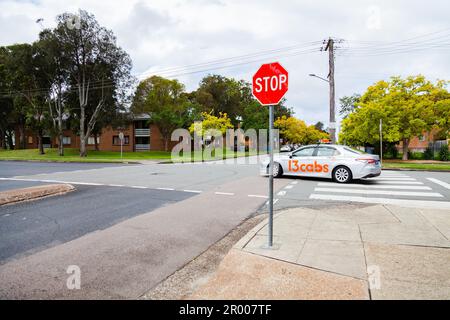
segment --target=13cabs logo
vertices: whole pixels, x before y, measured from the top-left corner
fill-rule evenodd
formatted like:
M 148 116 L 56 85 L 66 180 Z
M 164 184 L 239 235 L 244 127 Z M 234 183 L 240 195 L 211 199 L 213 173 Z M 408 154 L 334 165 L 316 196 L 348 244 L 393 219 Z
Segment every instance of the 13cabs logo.
M 321 165 L 316 162 L 318 161 L 314 161 L 314 164 L 304 164 L 306 163 L 300 164 L 298 160 L 289 160 L 288 163 L 288 170 L 292 172 L 306 172 L 315 173 L 313 172 L 322 173 L 328 173 L 329 171 L 329 166 L 327 165 Z

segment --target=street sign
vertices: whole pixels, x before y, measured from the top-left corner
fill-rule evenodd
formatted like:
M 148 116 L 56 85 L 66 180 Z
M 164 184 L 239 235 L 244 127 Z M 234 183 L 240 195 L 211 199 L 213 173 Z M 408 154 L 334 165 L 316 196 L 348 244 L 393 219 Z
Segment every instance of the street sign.
M 255 97 L 261 104 L 265 106 L 278 104 L 281 100 L 288 90 L 288 72 L 277 62 L 273 62 L 275 63 L 263 64 L 255 74 L 252 81 L 253 87 L 252 93 Z
M 279 103 L 286 93 L 288 89 L 288 72 L 277 62 L 273 62 L 275 63 L 263 64 L 253 77 L 252 85 L 252 92 L 256 99 L 264 106 L 269 106 L 269 153 L 270 157 L 269 172 L 269 202 L 268 200 L 269 210 L 268 237 L 268 248 L 273 248 L 273 169 L 274 165 L 273 160 L 274 138 L 273 133 L 274 114 L 273 110 L 275 105 Z

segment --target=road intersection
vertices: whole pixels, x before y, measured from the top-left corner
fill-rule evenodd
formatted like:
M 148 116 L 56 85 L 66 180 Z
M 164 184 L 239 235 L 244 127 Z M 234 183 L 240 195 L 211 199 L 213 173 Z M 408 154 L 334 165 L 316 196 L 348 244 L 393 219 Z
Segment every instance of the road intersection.
M 39 184 L 58 183 L 72 183 L 78 190 L 67 195 L 0 207 L 1 234 L 0 261 L 0 277 L 4 290 L 0 295 L 9 297 L 76 298 L 136 298 L 153 287 L 214 244 L 250 216 L 267 211 L 267 178 L 258 176 L 258 164 L 238 164 L 231 161 L 225 164 L 181 164 L 107 165 L 49 164 L 22 162 L 2 162 L 0 166 L 0 190 Z M 380 177 L 341 185 L 325 179 L 299 178 L 281 178 L 275 180 L 274 207 L 276 211 L 291 207 L 331 207 L 353 202 L 364 204 L 386 204 L 443 209 L 450 209 L 450 174 L 436 172 L 384 171 Z M 61 284 L 67 277 L 65 270 L 68 264 L 78 264 L 83 272 L 84 292 L 67 291 Z M 27 285 L 23 286 L 23 278 L 29 279 Z

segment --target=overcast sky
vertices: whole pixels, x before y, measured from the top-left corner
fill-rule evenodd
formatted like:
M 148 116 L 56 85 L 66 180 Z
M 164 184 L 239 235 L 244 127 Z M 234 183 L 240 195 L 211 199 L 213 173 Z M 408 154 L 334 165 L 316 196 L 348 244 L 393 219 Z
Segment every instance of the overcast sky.
M 208 73 L 216 73 L 249 81 L 261 62 L 279 61 L 289 72 L 289 91 L 286 96 L 289 106 L 294 107 L 295 115 L 311 124 L 321 121 L 328 125 L 328 84 L 318 79 L 309 77 L 310 72 L 325 77 L 328 73 L 328 57 L 326 52 L 319 52 L 320 43 L 312 43 L 332 37 L 345 40 L 339 47 L 336 60 L 336 88 L 337 98 L 355 93 L 360 93 L 377 80 L 386 79 L 393 75 L 408 75 L 423 74 L 431 79 L 450 79 L 450 24 L 449 20 L 450 2 L 441 0 L 413 1 L 346 0 L 320 1 L 208 0 L 175 1 L 167 0 L 138 1 L 52 0 L 0 0 L 0 45 L 34 41 L 42 27 L 54 27 L 56 15 L 63 12 L 75 12 L 80 8 L 94 14 L 101 25 L 113 30 L 120 44 L 130 55 L 134 64 L 133 73 L 141 77 L 162 70 L 183 82 L 188 90 L 195 90 L 201 78 Z M 167 71 L 175 68 L 243 55 L 247 56 L 214 64 Z M 226 63 L 230 67 L 212 70 Z M 254 55 L 274 49 L 271 54 Z M 35 21 L 40 18 L 44 19 L 40 25 Z M 205 70 L 197 74 L 192 71 Z

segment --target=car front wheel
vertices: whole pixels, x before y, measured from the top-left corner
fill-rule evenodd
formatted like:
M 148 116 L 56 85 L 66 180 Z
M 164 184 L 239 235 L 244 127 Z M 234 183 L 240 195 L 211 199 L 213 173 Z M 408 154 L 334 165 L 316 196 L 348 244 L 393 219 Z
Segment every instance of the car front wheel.
M 276 162 L 274 162 L 273 173 L 273 177 L 276 178 L 281 177 L 283 174 L 283 170 L 280 164 Z
M 342 183 L 347 183 L 351 181 L 352 179 L 352 175 L 351 170 L 346 167 L 342 166 L 338 166 L 333 172 L 333 179 L 335 182 Z

